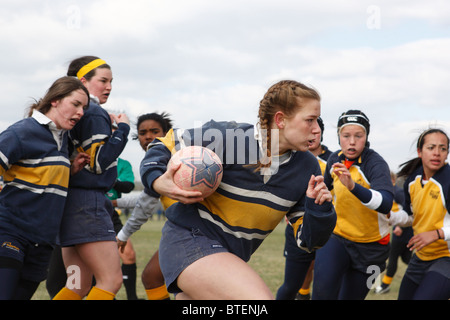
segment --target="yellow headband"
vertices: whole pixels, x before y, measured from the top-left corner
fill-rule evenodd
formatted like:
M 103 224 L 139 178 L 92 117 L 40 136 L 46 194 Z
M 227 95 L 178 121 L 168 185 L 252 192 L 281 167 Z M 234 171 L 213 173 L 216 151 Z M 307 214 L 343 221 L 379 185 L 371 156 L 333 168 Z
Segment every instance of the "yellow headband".
M 107 63 L 103 60 L 101 59 L 97 59 L 92 61 L 91 62 L 84 66 L 78 71 L 77 76 L 80 79 L 86 75 L 88 73 L 98 67 Z

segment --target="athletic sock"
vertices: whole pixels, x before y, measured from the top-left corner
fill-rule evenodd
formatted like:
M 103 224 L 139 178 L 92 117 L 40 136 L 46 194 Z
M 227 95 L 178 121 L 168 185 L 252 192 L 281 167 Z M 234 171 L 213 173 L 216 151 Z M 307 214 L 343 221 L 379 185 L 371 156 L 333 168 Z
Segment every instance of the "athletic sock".
M 0 279 L 1 283 L 0 290 L 0 300 L 10 300 L 14 299 L 14 293 L 16 289 L 20 279 L 20 265 L 19 268 L 6 268 L 0 267 Z
M 299 291 L 300 294 L 302 295 L 306 295 L 310 294 L 310 288 L 305 289 L 301 288 Z
M 52 300 L 82 300 L 82 297 L 76 293 L 72 291 L 66 287 L 63 287 L 53 298 Z
M 136 263 L 132 264 L 122 264 L 123 283 L 125 287 L 128 300 L 137 300 L 136 287 Z
M 165 284 L 161 286 L 160 287 L 151 289 L 147 289 L 145 290 L 147 294 L 148 300 L 166 300 L 170 299 L 170 297 L 166 287 Z
M 115 296 L 116 295 L 112 293 L 94 286 L 91 290 L 86 298 L 86 300 L 114 300 Z
M 382 282 L 387 285 L 390 285 L 392 283 L 393 279 L 393 277 L 390 277 L 386 275 L 384 275 Z

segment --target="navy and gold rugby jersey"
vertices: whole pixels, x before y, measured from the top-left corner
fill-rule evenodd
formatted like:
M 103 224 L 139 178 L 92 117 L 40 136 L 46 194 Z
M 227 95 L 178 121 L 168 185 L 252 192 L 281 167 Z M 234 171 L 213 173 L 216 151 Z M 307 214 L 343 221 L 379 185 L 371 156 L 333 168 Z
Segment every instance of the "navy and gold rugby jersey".
M 331 154 L 327 162 L 326 170 L 324 176 L 325 182 L 330 190 L 333 190 L 334 198 L 334 203 L 337 216 L 336 226 L 334 233 L 354 242 L 366 243 L 379 241 L 390 234 L 390 228 L 386 215 L 378 212 L 367 207 L 351 192 L 342 184 L 337 175 L 333 173 L 332 164 L 339 162 L 344 162 L 345 158 L 341 150 Z M 367 189 L 372 189 L 378 191 L 382 190 L 387 191 L 393 194 L 393 185 L 391 181 L 389 167 L 383 158 L 375 151 L 366 147 L 361 155 L 352 165 L 349 169 L 353 181 L 358 184 Z
M 5 223 L 15 228 L 23 236 L 32 242 L 54 244 L 63 212 L 67 193 L 70 173 L 70 163 L 68 155 L 67 134 L 63 135 L 61 141 L 57 141 L 49 127 L 50 118 L 46 124 L 34 115 L 32 117 L 24 119 L 12 125 L 0 134 L 0 174 L 4 179 L 5 185 L 0 194 L 0 223 Z
M 322 174 L 323 175 L 325 171 L 327 163 L 327 161 L 329 157 L 332 153 L 325 145 L 322 145 L 322 153 L 319 155 L 317 157 Z
M 72 159 L 77 152 L 83 152 L 89 154 L 91 158 L 90 165 L 86 167 L 70 179 L 70 187 L 86 189 L 96 189 L 106 192 L 111 189 L 117 178 L 117 159 L 123 151 L 128 140 L 130 125 L 123 123 L 119 123 L 116 131 L 112 133 L 111 119 L 109 115 L 95 100 L 91 98 L 89 107 L 81 119 L 69 133 L 69 136 L 72 143 L 71 148 L 72 153 Z
M 398 186 L 394 185 L 393 189 L 394 195 L 394 199 L 393 204 L 391 210 L 393 212 L 397 212 L 403 209 L 403 205 L 404 203 L 405 197 L 403 189 Z
M 413 228 L 414 234 L 440 229 L 445 229 L 447 234 L 450 229 L 450 202 L 450 166 L 447 164 L 436 173 L 424 184 L 422 180 L 423 174 L 423 168 L 422 166 L 415 170 L 404 182 L 405 204 L 404 209 L 409 215 L 413 214 Z M 426 246 L 419 251 L 416 251 L 416 255 L 422 260 L 427 261 L 443 257 L 450 257 L 450 242 L 443 239 L 439 239 Z
M 317 159 L 309 152 L 292 152 L 276 169 L 274 174 L 269 177 L 255 171 L 255 167 L 249 164 L 256 164 L 259 158 L 259 146 L 254 134 L 254 126 L 247 124 L 240 124 L 233 122 L 220 122 L 210 121 L 200 128 L 189 130 L 172 130 L 163 138 L 158 138 L 151 144 L 141 165 L 141 176 L 143 184 L 150 189 L 155 197 L 159 196 L 151 187 L 154 180 L 164 173 L 171 155 L 184 146 L 194 145 L 202 145 L 211 149 L 221 158 L 223 165 L 223 179 L 217 191 L 200 203 L 188 205 L 177 202 L 166 210 L 166 217 L 175 224 L 188 228 L 199 228 L 209 237 L 217 240 L 229 250 L 246 261 L 285 216 L 294 224 L 295 236 L 300 236 L 298 243 L 311 251 L 325 244 L 334 228 L 336 219 L 334 209 L 330 201 L 318 206 L 313 199 L 306 198 L 306 192 L 311 175 L 321 175 Z M 303 226 L 297 225 L 303 221 Z

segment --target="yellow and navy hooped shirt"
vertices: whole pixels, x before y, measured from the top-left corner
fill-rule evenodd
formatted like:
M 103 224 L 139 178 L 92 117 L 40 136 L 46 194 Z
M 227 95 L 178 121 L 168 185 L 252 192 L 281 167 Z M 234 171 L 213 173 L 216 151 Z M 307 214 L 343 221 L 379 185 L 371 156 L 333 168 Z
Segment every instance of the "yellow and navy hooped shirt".
M 365 243 L 376 242 L 388 236 L 390 232 L 390 228 L 386 215 L 369 208 L 362 203 L 356 196 L 343 185 L 335 173 L 333 173 L 332 164 L 339 162 L 344 163 L 345 157 L 341 151 L 336 151 L 328 158 L 326 171 L 324 176 L 325 182 L 330 190 L 334 192 L 334 203 L 337 216 L 336 226 L 334 233 L 354 242 Z M 354 182 L 365 188 L 378 191 L 383 190 L 393 194 L 393 186 L 391 180 L 389 167 L 383 158 L 373 150 L 366 147 L 360 157 L 350 166 L 349 171 Z
M 188 228 L 199 228 L 208 236 L 221 242 L 221 244 L 245 261 L 249 260 L 251 255 L 286 215 L 293 225 L 300 240 L 296 240 L 311 251 L 325 244 L 333 230 L 336 218 L 333 206 L 329 201 L 322 205 L 315 204 L 313 199 L 306 198 L 306 191 L 311 175 L 321 175 L 317 159 L 310 152 L 293 152 L 276 168 L 275 173 L 267 177 L 255 171 L 255 165 L 260 156 L 259 144 L 255 138 L 254 125 L 231 122 L 220 122 L 210 121 L 200 128 L 189 130 L 172 130 L 163 138 L 159 138 L 152 143 L 140 167 L 142 182 L 155 197 L 159 196 L 151 187 L 154 180 L 164 173 L 172 154 L 183 147 L 193 145 L 202 145 L 211 149 L 219 156 L 223 164 L 223 177 L 218 189 L 201 203 L 188 205 L 178 202 L 170 206 L 166 211 L 167 218 L 176 224 Z M 303 226 L 294 224 L 303 217 Z
M 418 168 L 411 176 L 407 178 L 404 184 L 405 198 L 405 205 L 404 210 L 410 215 L 414 215 L 413 226 L 414 234 L 440 229 L 450 230 L 450 216 L 449 212 L 450 204 L 450 166 L 447 164 L 442 168 L 431 178 L 426 183 L 422 180 L 423 174 L 423 167 Z M 450 242 L 440 239 L 426 246 L 419 251 L 416 251 L 416 255 L 422 260 L 427 261 L 443 257 L 450 257 Z
M 12 125 L 0 134 L 0 173 L 3 177 L 5 185 L 0 194 L 0 223 L 4 223 L 14 228 L 27 239 L 36 243 L 47 243 L 54 244 L 64 208 L 68 187 L 70 172 L 70 163 L 68 155 L 67 135 L 52 128 L 51 120 L 35 111 L 32 117 L 24 119 Z
M 70 187 L 74 187 L 84 189 L 97 189 L 106 192 L 111 189 L 117 178 L 117 160 L 126 145 L 130 128 L 128 124 L 122 123 L 118 123 L 118 128 L 113 134 L 110 115 L 91 97 L 89 107 L 81 119 L 69 133 L 70 142 L 69 146 L 72 158 L 79 152 L 83 152 L 89 154 L 91 158 L 90 165 L 84 168 L 70 179 Z
M 324 174 L 326 169 L 327 161 L 329 157 L 332 153 L 325 145 L 321 145 L 323 150 L 321 154 L 317 156 L 317 160 L 318 160 L 322 175 Z

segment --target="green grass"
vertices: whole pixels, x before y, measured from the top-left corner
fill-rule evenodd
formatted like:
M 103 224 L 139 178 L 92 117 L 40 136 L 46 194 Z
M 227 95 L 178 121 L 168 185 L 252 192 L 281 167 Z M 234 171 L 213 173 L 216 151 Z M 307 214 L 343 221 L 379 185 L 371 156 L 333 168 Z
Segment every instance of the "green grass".
M 283 256 L 284 238 L 284 229 L 285 225 L 283 221 L 263 243 L 259 249 L 253 255 L 249 263 L 260 275 L 275 295 L 277 290 L 283 282 L 285 260 Z M 142 284 L 140 278 L 143 269 L 158 247 L 160 239 L 163 222 L 155 219 L 143 225 L 141 229 L 134 234 L 131 239 L 137 255 L 137 294 L 139 298 L 145 299 L 146 295 Z M 369 300 L 396 300 L 401 279 L 407 266 L 399 260 L 399 266 L 389 293 L 380 295 L 370 292 L 366 299 Z M 48 300 L 49 297 L 45 288 L 45 282 L 42 282 L 32 300 Z M 122 287 L 116 296 L 117 300 L 126 300 L 126 296 L 125 289 Z M 127 219 L 123 216 L 122 219 Z

